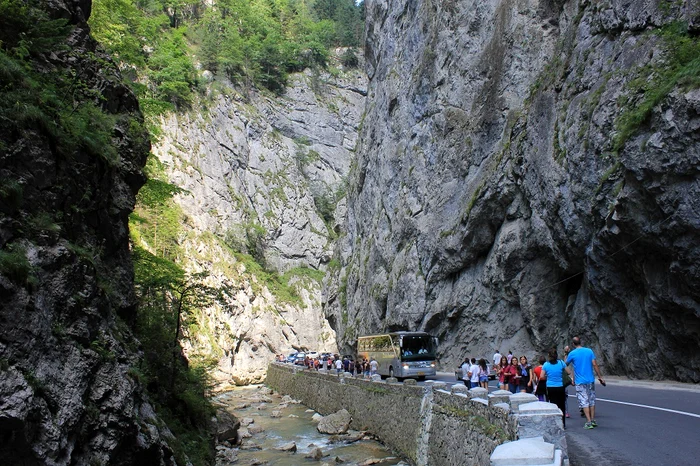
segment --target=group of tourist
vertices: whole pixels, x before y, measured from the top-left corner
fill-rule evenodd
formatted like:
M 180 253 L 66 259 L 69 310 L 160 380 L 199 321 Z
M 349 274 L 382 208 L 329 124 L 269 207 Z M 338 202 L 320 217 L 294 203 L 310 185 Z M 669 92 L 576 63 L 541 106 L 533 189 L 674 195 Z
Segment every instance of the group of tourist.
M 337 355 L 332 355 L 324 359 L 316 358 L 311 358 L 307 355 L 304 359 L 303 366 L 309 369 L 316 369 L 314 370 L 324 369 L 328 371 L 334 371 L 337 373 L 348 372 L 356 376 L 362 376 L 369 377 L 377 373 L 378 365 L 377 361 L 373 359 L 369 359 L 364 358 L 356 361 L 349 357 L 341 357 Z M 282 362 L 285 360 L 277 358 Z
M 509 351 L 508 355 L 501 355 L 497 349 L 493 359 L 494 363 L 493 368 L 498 378 L 499 388 L 503 390 L 508 390 L 514 393 L 519 392 L 533 393 L 538 381 L 532 366 L 528 363 L 528 358 L 523 354 L 519 359 L 513 356 L 513 350 Z
M 482 357 L 478 362 L 476 358 L 466 358 L 461 366 L 463 382 L 469 388 L 481 387 L 488 389 L 488 382 L 489 370 L 486 361 Z
M 513 393 L 517 391 L 535 394 L 539 400 L 556 404 L 562 412 L 562 419 L 564 427 L 569 416 L 567 398 L 567 385 L 574 385 L 581 414 L 587 418 L 583 428 L 590 429 L 597 427 L 595 416 L 595 386 L 596 374 L 601 385 L 605 386 L 605 381 L 596 360 L 594 352 L 589 348 L 583 346 L 579 337 L 574 337 L 572 341 L 574 348 L 571 352 L 569 346 L 564 347 L 564 359 L 560 359 L 556 348 L 549 349 L 547 356 L 538 357 L 538 365 L 533 368 L 524 355 L 517 359 L 510 350 L 507 356 L 502 356 L 498 350 L 494 355 L 494 369 L 498 377 L 499 388 Z

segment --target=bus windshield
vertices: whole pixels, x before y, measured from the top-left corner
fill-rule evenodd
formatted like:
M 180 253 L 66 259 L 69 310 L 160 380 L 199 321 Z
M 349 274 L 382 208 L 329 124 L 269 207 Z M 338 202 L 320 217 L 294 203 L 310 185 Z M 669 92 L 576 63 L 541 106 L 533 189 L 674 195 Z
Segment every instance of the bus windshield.
M 400 350 L 401 360 L 405 361 L 426 360 L 434 360 L 436 351 L 434 340 L 431 336 L 425 335 L 410 336 L 406 335 L 400 339 Z

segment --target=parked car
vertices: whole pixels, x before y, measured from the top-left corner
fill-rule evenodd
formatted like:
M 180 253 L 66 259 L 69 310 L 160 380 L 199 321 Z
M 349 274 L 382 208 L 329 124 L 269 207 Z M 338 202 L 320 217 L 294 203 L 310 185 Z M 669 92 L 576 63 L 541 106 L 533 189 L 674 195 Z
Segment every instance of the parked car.
M 319 357 L 319 353 L 315 351 L 312 351 L 308 353 L 309 358 L 314 359 L 318 359 Z
M 306 357 L 306 353 L 300 352 L 296 354 L 294 362 L 295 365 L 304 365 L 305 357 Z
M 288 363 L 293 364 L 295 360 L 297 353 L 298 352 L 292 352 L 287 356 L 286 361 Z
M 488 376 L 489 380 L 495 380 L 496 378 L 496 372 L 492 369 L 492 364 L 487 362 Z M 455 370 L 455 376 L 457 381 L 463 381 L 462 374 L 461 366 Z
M 326 361 L 328 359 L 332 356 L 332 354 L 328 352 L 322 352 L 320 356 L 322 361 Z

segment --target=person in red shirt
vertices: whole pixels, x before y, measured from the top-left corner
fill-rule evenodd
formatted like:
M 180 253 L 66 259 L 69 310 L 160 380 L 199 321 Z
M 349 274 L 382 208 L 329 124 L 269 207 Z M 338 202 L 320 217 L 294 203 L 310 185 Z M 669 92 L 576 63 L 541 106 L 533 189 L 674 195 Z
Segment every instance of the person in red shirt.
M 500 368 L 498 372 L 499 380 L 499 388 L 502 390 L 509 390 L 513 393 L 515 393 L 516 387 L 516 378 L 517 372 L 515 366 L 511 365 L 508 361 L 506 355 L 501 358 Z
M 539 401 L 548 401 L 546 397 L 546 381 L 541 379 L 542 365 L 546 362 L 546 358 L 541 355 L 538 360 L 539 365 L 533 369 L 535 390 L 534 394 L 537 396 Z

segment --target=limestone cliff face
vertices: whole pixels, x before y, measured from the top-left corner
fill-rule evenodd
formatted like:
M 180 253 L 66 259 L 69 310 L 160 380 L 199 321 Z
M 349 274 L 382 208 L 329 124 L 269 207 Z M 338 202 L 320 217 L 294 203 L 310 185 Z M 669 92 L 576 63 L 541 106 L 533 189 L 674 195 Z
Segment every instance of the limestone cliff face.
M 75 98 L 72 117 L 87 105 L 98 105 L 114 124 L 106 129 L 118 149 L 112 157 L 103 156 L 109 148 L 89 146 L 84 138 L 74 145 L 58 138 L 57 119 L 41 125 L 41 118 L 24 117 L 18 101 L 16 116 L 23 124 L 0 135 L 0 420 L 0 464 L 55 465 L 80 464 L 173 464 L 173 452 L 166 443 L 173 435 L 161 425 L 140 386 L 129 371 L 138 364 L 138 345 L 128 328 L 136 307 L 133 289 L 133 274 L 129 250 L 127 218 L 134 205 L 136 192 L 145 180 L 141 172 L 150 146 L 135 96 L 121 83 L 121 77 L 109 58 L 98 50 L 85 22 L 90 10 L 90 3 L 66 0 L 41 3 L 51 18 L 65 18 L 71 26 L 67 39 L 50 52 L 34 55 L 24 63 L 38 74 L 70 76 L 76 85 L 65 99 Z M 12 89 L 15 70 L 3 69 L 3 100 Z M 82 90 L 95 101 L 80 98 Z M 45 107 L 32 113 L 48 112 Z
M 336 351 L 335 334 L 323 316 L 321 308 L 321 278 L 331 258 L 337 218 L 342 218 L 346 184 L 366 92 L 366 75 L 361 70 L 341 70 L 334 74 L 309 71 L 293 75 L 284 94 L 277 96 L 235 89 L 229 83 L 211 82 L 207 98 L 201 102 L 200 110 L 184 115 L 173 115 L 162 120 L 163 136 L 152 150 L 165 165 L 169 180 L 189 192 L 176 198 L 187 218 L 182 245 L 186 253 L 183 259 L 191 270 L 210 270 L 213 285 L 236 291 L 228 304 L 203 311 L 199 323 L 209 330 L 191 335 L 191 351 L 214 355 L 219 361 L 219 378 L 241 384 L 263 381 L 268 363 L 275 354 L 295 349 Z M 280 297 L 262 275 L 245 264 L 238 252 L 247 253 L 268 270 L 291 276 L 291 285 L 297 289 L 300 299 L 291 302 Z
M 368 105 L 349 188 L 346 235 L 340 238 L 336 252 L 343 268 L 329 280 L 325 297 L 326 313 L 343 349 L 350 348 L 356 335 L 386 329 L 422 329 L 439 336 L 441 361 L 448 366 L 466 355 L 491 355 L 496 348 L 532 354 L 552 345 L 563 346 L 576 333 L 595 349 L 607 373 L 698 382 L 700 305 L 700 176 L 700 92 L 694 79 L 681 76 L 698 76 L 697 2 L 513 0 L 401 1 L 367 1 L 367 35 Z

